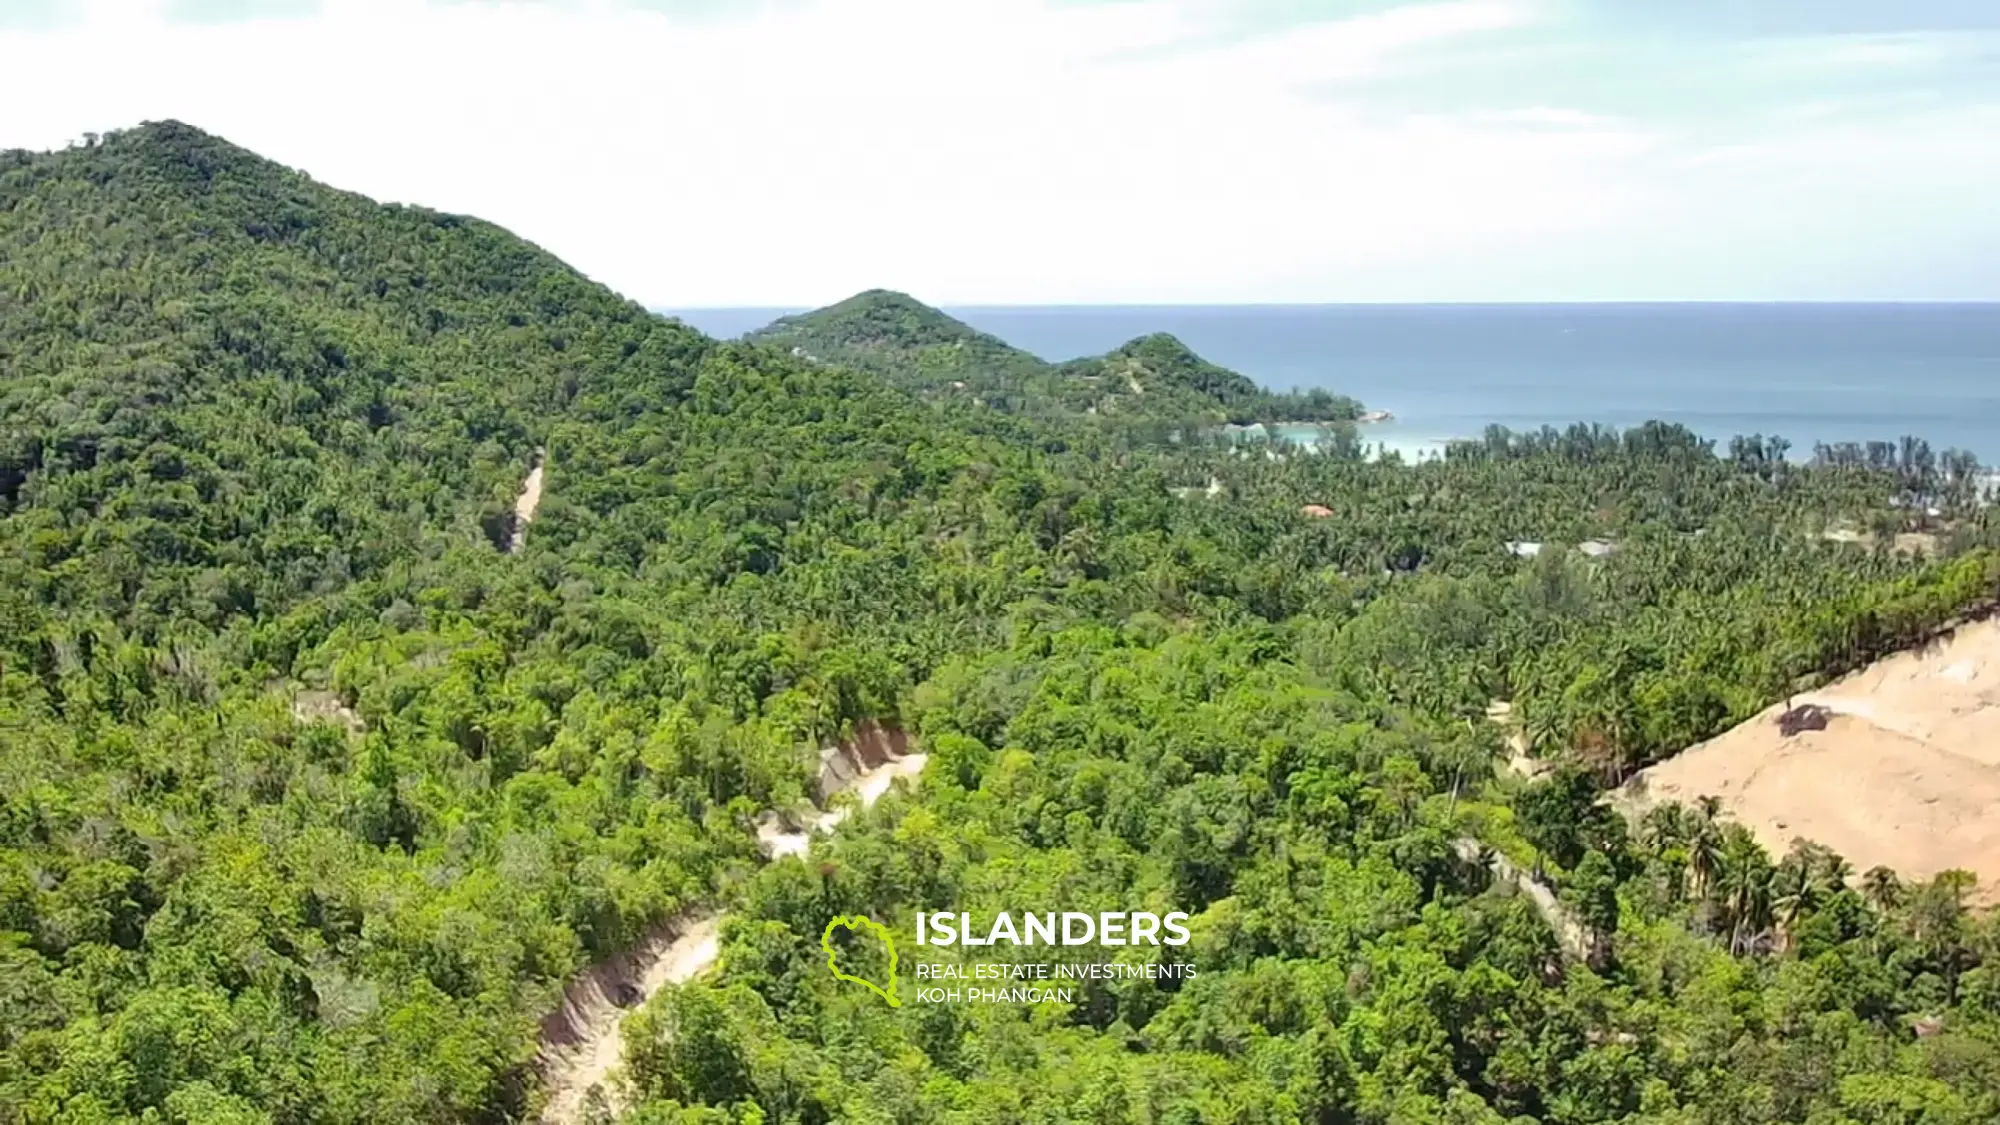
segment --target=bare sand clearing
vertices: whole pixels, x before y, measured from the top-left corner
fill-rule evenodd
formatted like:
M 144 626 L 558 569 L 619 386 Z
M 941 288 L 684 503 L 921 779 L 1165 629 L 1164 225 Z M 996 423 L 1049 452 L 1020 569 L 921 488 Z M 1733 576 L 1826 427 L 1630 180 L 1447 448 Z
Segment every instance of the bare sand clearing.
M 548 1125 L 567 1125 L 582 1120 L 595 1090 L 605 1107 L 615 1112 L 624 1107 L 628 1092 L 611 1077 L 623 1058 L 621 1026 L 624 1016 L 668 984 L 686 982 L 711 968 L 718 961 L 720 912 L 698 910 L 657 926 L 636 946 L 590 967 L 566 987 L 560 1007 L 542 1020 L 541 1068 L 550 1096 L 540 1119 Z M 841 793 L 852 793 L 864 809 L 888 792 L 897 777 L 917 778 L 928 759 L 926 754 L 909 752 L 909 740 L 901 730 L 864 721 L 849 741 L 822 750 L 818 789 L 822 803 Z M 829 832 L 849 815 L 852 806 L 844 801 L 828 811 L 809 805 L 786 816 L 768 811 L 758 818 L 757 834 L 764 853 L 772 859 L 806 855 L 813 833 Z
M 1530 750 L 1526 734 L 1513 718 L 1511 702 L 1495 700 L 1490 702 L 1486 713 L 1488 720 L 1502 728 L 1509 755 L 1507 767 L 1510 771 L 1531 781 L 1551 771 L 1552 765 L 1534 757 Z
M 1817 705 L 1831 712 L 1824 729 L 1783 736 L 1777 720 L 1788 709 L 1781 703 L 1724 734 L 1642 772 L 1620 799 L 1631 810 L 1665 799 L 1691 803 L 1701 795 L 1714 795 L 1776 855 L 1801 836 L 1821 843 L 1844 855 L 1858 872 L 1885 864 L 1907 880 L 1926 879 L 1945 869 L 1962 868 L 1978 874 L 1983 885 L 1974 897 L 1983 904 L 2000 901 L 2000 708 L 2000 618 L 1966 625 L 1923 649 L 1891 656 L 1822 690 L 1794 696 L 1791 706 Z
M 1902 532 L 1894 535 L 1891 544 L 1893 550 L 1906 554 L 1937 554 L 1939 538 L 1937 534 L 1926 532 Z M 1851 527 L 1836 527 L 1822 533 L 1821 538 L 1827 541 L 1858 544 L 1865 549 L 1872 549 L 1878 539 L 1873 533 L 1857 530 Z
M 333 691 L 303 690 L 294 695 L 291 710 L 294 720 L 304 725 L 322 721 L 336 721 L 354 734 L 366 733 L 366 723 L 358 713 L 348 706 Z
M 514 523 L 509 549 L 510 553 L 518 552 L 524 545 L 528 526 L 535 516 L 542 498 L 544 476 L 545 452 L 538 450 L 533 465 L 526 477 L 516 503 Z

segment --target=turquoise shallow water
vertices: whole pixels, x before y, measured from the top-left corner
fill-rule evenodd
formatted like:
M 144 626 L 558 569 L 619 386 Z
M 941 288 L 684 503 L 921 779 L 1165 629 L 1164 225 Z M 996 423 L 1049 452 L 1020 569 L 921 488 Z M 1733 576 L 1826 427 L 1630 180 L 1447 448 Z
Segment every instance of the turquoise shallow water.
M 1325 387 L 1394 413 L 1394 422 L 1364 428 L 1364 440 L 1412 452 L 1437 449 L 1448 438 L 1477 436 L 1489 423 L 1522 430 L 1582 421 L 1629 427 L 1653 418 L 1677 422 L 1716 440 L 1751 433 L 1783 435 L 1805 456 L 1815 442 L 1889 440 L 1914 433 L 1938 448 L 1970 449 L 1988 464 L 2000 463 L 2000 305 L 1592 305 L 962 308 L 947 312 L 1050 360 L 1099 353 L 1148 332 L 1171 332 L 1204 356 L 1276 388 Z M 735 336 L 790 310 L 701 310 L 675 314 L 716 335 Z

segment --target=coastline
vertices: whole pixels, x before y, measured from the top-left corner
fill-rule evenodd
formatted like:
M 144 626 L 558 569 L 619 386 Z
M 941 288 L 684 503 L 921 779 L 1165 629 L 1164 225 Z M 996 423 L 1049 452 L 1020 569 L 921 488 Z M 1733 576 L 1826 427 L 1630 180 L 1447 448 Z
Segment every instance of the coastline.
M 1370 411 L 1380 417 L 1373 419 L 1356 419 L 1352 424 L 1358 428 L 1366 426 L 1369 430 L 1357 434 L 1365 458 L 1376 461 L 1391 451 L 1410 462 L 1442 458 L 1448 445 L 1453 442 L 1478 439 L 1462 436 L 1418 433 L 1387 411 Z M 1329 440 L 1334 423 L 1299 423 L 1287 422 L 1226 426 L 1225 432 L 1240 438 L 1264 438 L 1306 448 L 1317 448 Z

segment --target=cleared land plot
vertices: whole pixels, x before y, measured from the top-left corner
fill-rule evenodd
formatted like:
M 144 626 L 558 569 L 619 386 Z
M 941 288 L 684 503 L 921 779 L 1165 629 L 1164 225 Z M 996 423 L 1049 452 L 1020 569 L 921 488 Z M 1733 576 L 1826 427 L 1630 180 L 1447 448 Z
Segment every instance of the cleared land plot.
M 1778 721 L 1787 705 L 1776 705 L 1730 731 L 1642 772 L 1620 797 L 1630 811 L 1664 799 L 1691 803 L 1701 795 L 1714 795 L 1777 856 L 1798 836 L 1815 840 L 1845 855 L 1858 873 L 1885 864 L 1907 880 L 1926 879 L 1945 869 L 1964 868 L 1980 876 L 1978 902 L 2000 901 L 2000 709 L 2000 619 L 1968 625 L 1924 649 L 1891 656 L 1821 690 L 1793 697 L 1791 706 L 1817 705 L 1829 711 L 1824 728 L 1784 736 Z

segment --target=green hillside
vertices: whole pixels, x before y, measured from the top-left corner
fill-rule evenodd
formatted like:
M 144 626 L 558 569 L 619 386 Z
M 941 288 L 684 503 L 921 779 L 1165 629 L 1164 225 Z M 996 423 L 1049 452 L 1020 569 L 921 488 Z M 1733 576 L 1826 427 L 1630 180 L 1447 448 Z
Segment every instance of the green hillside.
M 952 318 L 904 294 L 880 289 L 867 291 L 825 308 L 782 318 L 751 334 L 748 338 L 792 350 L 815 361 L 847 364 L 932 391 L 956 380 L 977 380 L 983 387 L 1002 388 L 1044 374 L 1047 365 L 1034 356 Z
M 1106 411 L 1219 420 L 1241 425 L 1262 422 L 1351 422 L 1359 416 L 1359 405 L 1352 400 L 1320 390 L 1291 395 L 1267 393 L 1248 377 L 1204 360 L 1172 335 L 1157 333 L 1128 342 L 1105 356 L 1076 360 L 1060 365 L 1055 372 L 1058 383 L 1085 382 L 1095 398 L 1088 403 Z
M 374 202 L 328 189 L 188 127 L 170 122 L 114 136 L 97 146 L 41 156 L 0 154 L 0 419 L 0 496 L 27 551 L 5 589 L 37 605 L 96 610 L 149 635 L 181 608 L 211 625 L 272 614 L 311 592 L 481 539 L 502 541 L 515 490 L 554 418 L 579 397 L 618 381 L 660 402 L 686 392 L 690 365 L 711 344 L 591 285 L 548 255 L 479 220 Z
M 1707 807 L 1626 823 L 1597 801 L 1604 784 L 1748 717 L 1798 684 L 1922 640 L 2000 591 L 2000 535 L 1963 462 L 1913 442 L 1880 463 L 1794 465 L 1762 437 L 1717 451 L 1678 426 L 1488 434 L 1427 465 L 1135 440 L 1117 411 L 1164 398 L 1224 417 L 1270 400 L 1162 336 L 1078 364 L 1044 365 L 903 299 L 865 295 L 841 313 L 844 354 L 805 335 L 724 345 L 643 311 L 491 224 L 341 193 L 172 122 L 55 154 L 0 153 L 0 1123 L 529 1122 L 549 1097 L 540 1037 L 566 983 L 691 907 L 728 909 L 717 971 L 648 999 L 625 1025 L 632 1123 L 1330 1122 L 1351 1125 L 1985 1125 L 2000 1118 L 2000 933 L 1959 872 L 1903 881 L 1805 845 L 1778 856 Z M 898 1007 L 831 977 L 818 941 L 831 916 L 865 914 L 907 934 L 915 911 L 1187 911 L 1195 978 L 1092 980 L 1065 1004 Z M 902 727 L 932 756 L 919 789 L 854 814 L 802 862 L 761 859 L 754 818 L 809 794 L 822 747 L 866 719 Z M 1509 698 L 1554 773 L 1533 783 L 1509 774 L 1490 702 Z M 1936 535 L 1928 556 L 1827 541 L 1840 522 Z M 1546 871 L 1561 931 L 1481 851 Z M 1019 400 L 1002 411 L 943 399 L 955 371 Z M 515 551 L 514 501 L 539 456 L 545 497 Z M 1138 964 L 1170 955 L 1138 947 L 1081 953 Z
M 846 364 L 878 375 L 938 403 L 974 403 L 1012 413 L 1051 417 L 1101 416 L 1139 422 L 1189 423 L 1314 421 L 1348 422 L 1359 416 L 1358 404 L 1320 390 L 1302 395 L 1272 395 L 1244 376 L 1204 361 L 1171 336 L 1157 334 L 1132 341 L 1108 354 L 1053 365 L 900 293 L 873 289 L 821 310 L 784 317 L 747 337 L 813 362 Z

